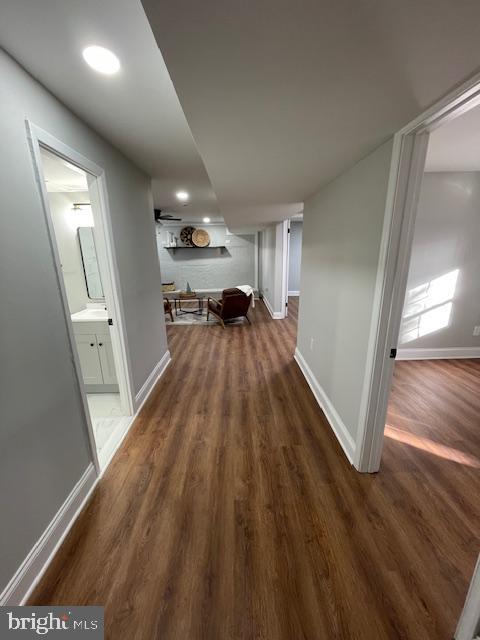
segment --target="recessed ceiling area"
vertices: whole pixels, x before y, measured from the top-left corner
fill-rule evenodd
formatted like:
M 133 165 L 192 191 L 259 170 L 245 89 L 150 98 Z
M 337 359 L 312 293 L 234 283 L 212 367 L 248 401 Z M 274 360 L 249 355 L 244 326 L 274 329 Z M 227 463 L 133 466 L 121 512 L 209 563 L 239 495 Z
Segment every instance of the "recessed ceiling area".
M 466 171 L 480 171 L 480 106 L 477 106 L 434 130 L 430 134 L 425 168 L 426 172 Z
M 480 21 L 480 4 L 470 1 L 418 0 L 371 2 L 352 0 L 337 2 L 274 0 L 250 2 L 207 0 L 143 0 L 144 6 L 226 221 L 274 220 L 280 210 L 297 214 L 303 201 L 383 142 L 410 120 L 478 69 L 478 25 Z
M 84 0 L 77 2 L 62 2 L 55 0 L 1 0 L 0 38 L 1 46 L 81 118 L 151 176 L 155 206 L 173 213 L 182 209 L 182 204 L 174 197 L 179 188 L 187 188 L 190 194 L 189 208 L 204 215 L 219 213 L 216 198 L 182 110 L 172 83 L 139 0 Z M 118 57 L 120 64 L 118 72 L 111 75 L 102 74 L 89 67 L 81 54 L 91 44 L 106 47 Z

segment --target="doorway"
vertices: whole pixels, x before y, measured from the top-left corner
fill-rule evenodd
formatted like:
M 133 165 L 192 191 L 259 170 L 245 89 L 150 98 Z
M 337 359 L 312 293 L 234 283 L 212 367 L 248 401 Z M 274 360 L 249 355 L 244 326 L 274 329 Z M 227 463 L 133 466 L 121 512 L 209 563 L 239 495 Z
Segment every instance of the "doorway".
M 480 468 L 480 447 L 476 434 L 480 425 L 480 346 L 480 255 L 478 248 L 480 237 L 480 155 L 477 151 L 480 140 L 480 107 L 477 106 L 432 131 L 429 136 L 424 170 L 416 211 L 404 304 L 399 332 L 397 356 L 389 402 L 385 432 L 386 439 L 425 449 L 441 459 Z
M 130 372 L 116 282 L 111 272 L 115 263 L 107 227 L 109 221 L 103 171 L 33 125 L 29 125 L 30 138 L 53 256 L 78 384 L 87 423 L 93 458 L 99 472 L 105 469 L 129 428 L 134 412 Z
M 405 382 L 405 373 L 415 370 L 417 391 L 428 384 L 429 374 L 435 370 L 435 382 L 439 383 L 440 361 L 447 381 L 452 380 L 451 368 L 457 359 L 456 373 L 471 360 L 471 366 L 465 374 L 478 391 L 479 376 L 473 372 L 478 367 L 480 351 L 480 315 L 478 290 L 474 293 L 471 284 L 478 279 L 468 276 L 466 264 L 472 261 L 479 240 L 478 219 L 479 206 L 472 200 L 480 193 L 476 181 L 480 176 L 480 157 L 478 151 L 480 140 L 480 77 L 476 77 L 395 135 L 387 205 L 387 212 L 382 244 L 383 266 L 378 282 L 375 304 L 378 310 L 378 325 L 372 328 L 372 370 L 367 379 L 368 391 L 364 408 L 366 417 L 356 462 L 357 469 L 374 473 L 379 470 L 385 435 L 404 437 L 398 430 L 386 435 L 385 426 L 395 368 L 397 396 Z M 471 319 L 464 322 L 461 341 L 454 337 L 461 317 L 466 315 Z M 455 456 L 455 447 L 436 448 Z M 463 224 L 463 238 L 460 243 L 457 237 Z M 395 364 L 395 357 L 411 362 Z M 442 392 L 431 394 L 431 399 L 442 397 Z M 465 460 L 460 446 L 459 459 Z M 451 437 L 458 442 L 458 432 Z M 389 421 L 393 413 L 390 405 Z M 469 286 L 471 293 L 464 295 Z

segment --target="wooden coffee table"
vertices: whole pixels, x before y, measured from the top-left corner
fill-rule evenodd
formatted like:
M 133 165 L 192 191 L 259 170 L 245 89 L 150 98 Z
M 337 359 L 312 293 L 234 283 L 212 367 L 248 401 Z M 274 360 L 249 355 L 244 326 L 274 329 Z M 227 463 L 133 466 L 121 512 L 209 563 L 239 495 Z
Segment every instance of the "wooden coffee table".
M 203 301 L 205 296 L 198 294 L 194 295 L 196 296 L 180 297 L 174 297 L 174 303 L 175 315 L 177 316 L 187 314 L 203 315 Z M 198 304 L 198 307 L 193 309 L 189 309 L 182 307 L 182 303 L 188 302 L 192 302 L 197 300 Z

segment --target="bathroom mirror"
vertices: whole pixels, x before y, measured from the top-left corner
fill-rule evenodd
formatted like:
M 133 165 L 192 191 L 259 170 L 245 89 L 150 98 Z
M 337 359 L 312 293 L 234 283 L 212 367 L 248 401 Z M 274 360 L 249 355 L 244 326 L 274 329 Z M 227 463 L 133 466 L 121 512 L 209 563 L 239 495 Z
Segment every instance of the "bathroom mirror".
M 93 231 L 93 227 L 79 227 L 77 231 L 83 266 L 84 274 L 88 297 L 93 300 L 104 300 L 104 295 L 98 263 L 94 237 Z

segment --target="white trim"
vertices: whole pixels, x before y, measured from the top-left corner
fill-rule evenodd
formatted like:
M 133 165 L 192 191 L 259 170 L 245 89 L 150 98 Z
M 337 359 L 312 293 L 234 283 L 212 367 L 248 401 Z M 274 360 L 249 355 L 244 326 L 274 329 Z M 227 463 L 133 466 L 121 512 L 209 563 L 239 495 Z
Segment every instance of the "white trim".
M 160 378 L 171 361 L 171 355 L 169 350 L 167 350 L 161 359 L 156 365 L 135 397 L 135 405 L 137 414 L 141 409 L 155 385 Z
M 288 296 L 291 297 L 299 297 L 300 293 L 300 291 L 288 291 Z
M 398 360 L 417 360 L 440 359 L 461 359 L 480 358 L 480 347 L 464 347 L 462 348 L 441 348 L 437 349 L 429 348 L 406 348 L 398 350 L 396 358 Z
M 115 455 L 136 419 L 138 412 L 133 416 L 125 416 L 117 418 L 118 423 L 105 443 L 98 453 L 99 461 L 101 469 L 100 476 L 103 476 L 110 463 Z
M 0 596 L 0 606 L 15 606 L 24 604 L 43 575 L 89 498 L 98 481 L 98 477 L 94 466 L 91 462 L 80 479 L 18 569 Z
M 318 381 L 309 367 L 305 359 L 297 347 L 295 350 L 294 358 L 298 365 L 316 400 L 323 412 L 343 450 L 349 461 L 353 464 L 355 449 L 355 442 L 334 406 L 332 402 Z
M 121 436 L 108 451 L 106 460 L 102 455 L 102 470 L 99 476 L 93 464 L 89 465 L 67 498 L 0 595 L 0 606 L 8 605 L 13 606 L 24 604 L 45 572 L 86 503 L 99 480 L 103 475 L 116 452 L 118 450 L 153 389 L 171 361 L 170 351 L 167 351 L 149 376 L 136 397 L 137 407 L 136 413 L 126 424 Z
M 30 147 L 35 175 L 40 195 L 49 242 L 55 269 L 56 278 L 69 340 L 70 353 L 74 367 L 78 393 L 83 411 L 90 447 L 91 456 L 98 474 L 100 472 L 100 468 L 92 423 L 86 395 L 71 317 L 69 311 L 68 302 L 58 249 L 43 172 L 40 148 L 40 142 L 53 151 L 67 158 L 67 147 L 50 135 L 26 120 L 25 123 L 28 143 Z M 71 155 L 75 155 L 71 149 Z
M 423 176 L 429 131 L 465 112 L 480 102 L 480 75 L 479 73 L 395 134 L 394 139 L 380 254 L 375 292 L 370 336 L 358 428 L 356 469 L 366 472 L 374 472 L 379 470 L 383 441 L 384 427 L 393 370 L 393 360 L 389 358 L 390 349 L 396 347 L 399 331 L 406 286 L 418 197 Z
M 254 289 L 258 292 L 259 282 L 259 233 L 257 230 L 254 235 L 255 235 L 254 258 Z
M 276 320 L 284 319 L 284 316 L 281 312 L 277 312 L 273 311 L 272 307 L 265 295 L 263 295 L 262 300 L 266 307 L 272 318 Z
M 454 635 L 455 640 L 473 640 L 474 634 L 478 634 L 480 627 L 480 556 L 479 556 L 469 588 L 463 610 Z
M 283 317 L 288 317 L 288 294 L 289 272 L 289 259 L 290 237 L 290 220 L 288 219 L 283 221 L 282 226 L 282 280 L 281 295 L 282 305 L 284 312 Z

